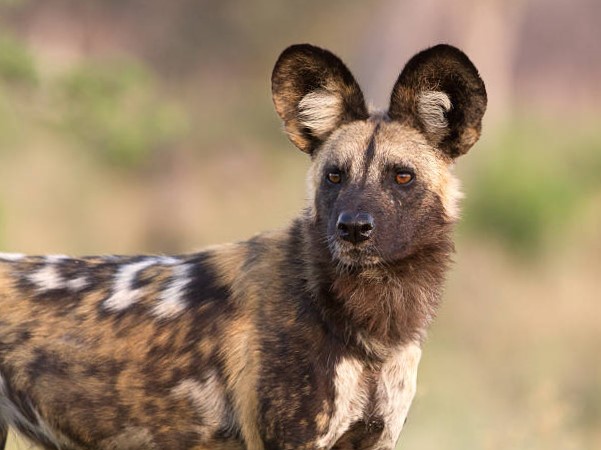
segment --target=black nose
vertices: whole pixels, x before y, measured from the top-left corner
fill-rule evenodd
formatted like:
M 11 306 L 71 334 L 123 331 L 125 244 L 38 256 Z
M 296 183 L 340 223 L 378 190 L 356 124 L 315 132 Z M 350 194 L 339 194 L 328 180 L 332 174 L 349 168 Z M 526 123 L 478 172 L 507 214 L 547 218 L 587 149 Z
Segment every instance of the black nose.
M 339 237 L 351 243 L 356 244 L 363 242 L 369 239 L 375 226 L 373 217 L 367 213 L 362 213 L 353 214 L 344 212 L 339 215 L 337 222 L 337 232 Z

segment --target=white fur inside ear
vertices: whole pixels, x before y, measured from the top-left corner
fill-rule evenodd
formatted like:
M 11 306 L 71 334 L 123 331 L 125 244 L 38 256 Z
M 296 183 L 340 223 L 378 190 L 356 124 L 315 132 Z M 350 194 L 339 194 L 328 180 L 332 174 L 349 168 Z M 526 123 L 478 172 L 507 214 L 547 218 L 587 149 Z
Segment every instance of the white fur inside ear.
M 298 106 L 299 112 L 299 120 L 302 125 L 310 130 L 312 134 L 318 138 L 323 139 L 338 126 L 342 110 L 342 101 L 339 95 L 323 89 L 320 89 L 309 93 L 303 97 Z
M 445 115 L 452 107 L 450 99 L 448 95 L 441 91 L 422 91 L 418 97 L 418 111 L 419 115 L 422 120 L 427 132 L 437 140 L 442 140 L 447 133 L 448 122 Z

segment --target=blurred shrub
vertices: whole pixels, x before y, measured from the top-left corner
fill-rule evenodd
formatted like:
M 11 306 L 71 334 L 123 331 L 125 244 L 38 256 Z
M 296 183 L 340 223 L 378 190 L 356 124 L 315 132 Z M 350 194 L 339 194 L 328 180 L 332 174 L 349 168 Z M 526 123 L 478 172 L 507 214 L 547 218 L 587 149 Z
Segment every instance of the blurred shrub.
M 18 134 L 16 130 L 25 128 L 30 131 L 39 125 L 56 124 L 66 138 L 75 138 L 81 146 L 94 153 L 102 162 L 119 167 L 135 168 L 148 158 L 153 151 L 170 147 L 179 138 L 186 128 L 185 113 L 173 103 L 161 96 L 158 84 L 144 67 L 131 61 L 83 61 L 59 75 L 51 76 L 38 71 L 33 57 L 22 43 L 6 34 L 0 34 L 0 140 L 6 143 Z
M 10 148 L 14 143 L 14 138 L 18 135 L 17 130 L 21 121 L 19 115 L 15 113 L 27 96 L 27 90 L 37 84 L 38 76 L 33 58 L 24 45 L 11 36 L 5 33 L 0 33 L 0 139 L 1 149 Z M 4 205 L 0 203 L 0 240 L 4 234 Z M 0 247 L 5 243 L 0 241 Z
M 5 33 L 0 33 L 0 145 L 1 150 L 12 147 L 21 135 L 20 131 L 26 121 L 23 117 L 31 102 L 31 94 L 37 90 L 39 76 L 35 66 L 34 59 L 25 46 L 16 39 Z
M 0 37 L 0 77 L 4 83 L 13 83 L 34 84 L 37 80 L 37 74 L 33 59 L 25 47 L 16 40 L 8 35 L 2 34 Z
M 80 140 L 81 144 L 93 151 L 104 161 L 110 164 L 127 168 L 132 168 L 144 161 L 153 150 L 169 146 L 185 129 L 184 113 L 173 104 L 159 97 L 157 87 L 149 73 L 142 66 L 129 62 L 95 62 L 81 64 L 65 74 L 57 82 L 56 90 L 58 95 L 57 104 L 61 105 L 61 112 L 58 118 L 61 129 L 68 134 Z
M 498 239 L 515 251 L 524 255 L 531 254 L 541 249 L 542 245 L 551 233 L 560 232 L 565 225 L 578 218 L 578 212 L 597 189 L 601 188 L 601 134 L 595 125 L 578 130 L 567 129 L 565 124 L 554 126 L 524 120 L 506 127 L 499 135 L 493 138 L 494 144 L 481 150 L 490 154 L 480 167 L 476 168 L 469 182 L 470 192 L 465 205 L 464 226 L 468 231 Z

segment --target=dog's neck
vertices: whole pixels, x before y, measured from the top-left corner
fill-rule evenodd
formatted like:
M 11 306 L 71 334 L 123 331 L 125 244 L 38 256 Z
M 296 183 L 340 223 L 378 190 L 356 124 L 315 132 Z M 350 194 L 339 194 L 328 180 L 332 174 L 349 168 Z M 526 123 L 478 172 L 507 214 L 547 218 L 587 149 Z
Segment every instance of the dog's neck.
M 354 344 L 371 354 L 383 356 L 393 348 L 411 341 L 422 342 L 428 327 L 435 315 L 439 304 L 446 272 L 449 266 L 454 248 L 452 240 L 452 224 L 448 226 L 435 244 L 421 248 L 400 261 L 375 266 L 352 268 L 342 268 L 333 261 L 327 247 L 311 227 L 309 222 L 299 222 L 296 226 L 302 227 L 304 236 L 307 279 L 312 281 L 309 287 L 316 305 L 329 327 L 350 345 Z

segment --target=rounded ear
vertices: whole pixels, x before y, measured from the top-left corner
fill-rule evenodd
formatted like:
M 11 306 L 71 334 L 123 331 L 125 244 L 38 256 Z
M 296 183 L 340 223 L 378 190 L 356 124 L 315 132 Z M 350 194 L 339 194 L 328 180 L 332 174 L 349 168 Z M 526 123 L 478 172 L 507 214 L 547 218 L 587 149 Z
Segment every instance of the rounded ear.
M 476 68 L 465 54 L 453 46 L 441 44 L 423 51 L 411 58 L 401 73 L 393 89 L 388 115 L 393 119 L 407 123 L 424 133 L 429 143 L 453 158 L 466 153 L 479 138 L 481 129 L 481 121 L 487 105 L 487 96 L 484 84 L 480 77 Z
M 340 59 L 329 51 L 307 44 L 292 46 L 283 51 L 275 65 L 272 75 L 272 95 L 276 110 L 283 122 L 289 138 L 299 149 L 310 154 L 339 126 L 350 121 L 368 119 L 368 113 L 361 90 L 350 72 Z

